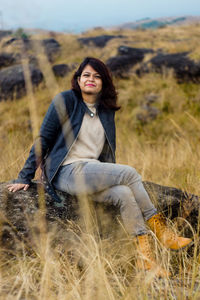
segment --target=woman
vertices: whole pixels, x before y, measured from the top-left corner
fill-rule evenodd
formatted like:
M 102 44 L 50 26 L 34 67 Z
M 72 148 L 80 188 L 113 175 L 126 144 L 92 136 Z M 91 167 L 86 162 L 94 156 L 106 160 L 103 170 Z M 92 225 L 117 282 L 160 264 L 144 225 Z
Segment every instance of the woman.
M 137 242 L 138 249 L 142 255 L 137 261 L 138 267 L 147 270 L 153 270 L 156 266 L 149 241 L 148 232 L 145 221 L 156 235 L 163 245 L 168 248 L 177 250 L 190 244 L 192 240 L 188 238 L 178 237 L 166 226 L 164 219 L 156 210 L 142 184 L 141 177 L 133 167 L 116 163 L 115 158 L 115 123 L 114 119 L 115 113 L 120 108 L 117 104 L 117 94 L 110 73 L 103 62 L 93 57 L 86 57 L 72 78 L 72 89 L 58 94 L 53 100 L 46 114 L 41 127 L 39 136 L 32 147 L 28 158 L 15 183 L 8 185 L 9 191 L 15 192 L 21 189 L 27 190 L 38 166 L 42 163 L 49 190 L 53 193 L 53 188 L 63 191 L 73 195 L 84 194 L 94 195 L 94 201 L 111 203 L 119 206 L 122 218 L 127 231 L 132 235 Z M 163 277 L 167 274 L 160 267 L 157 272 Z

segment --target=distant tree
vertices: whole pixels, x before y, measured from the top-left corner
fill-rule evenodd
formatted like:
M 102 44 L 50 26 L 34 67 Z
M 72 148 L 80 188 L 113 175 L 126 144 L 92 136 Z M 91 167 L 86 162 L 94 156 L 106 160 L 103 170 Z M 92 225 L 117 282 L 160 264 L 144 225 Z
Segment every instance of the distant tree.
M 29 38 L 29 35 L 25 32 L 23 28 L 18 28 L 14 33 L 14 37 L 18 38 L 27 39 Z

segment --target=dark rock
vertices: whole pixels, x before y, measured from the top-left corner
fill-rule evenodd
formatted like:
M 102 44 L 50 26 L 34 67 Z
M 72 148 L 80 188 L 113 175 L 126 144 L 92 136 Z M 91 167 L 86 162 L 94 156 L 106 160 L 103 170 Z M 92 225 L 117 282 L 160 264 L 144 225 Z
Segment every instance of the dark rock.
M 67 75 L 67 74 L 70 70 L 69 66 L 66 64 L 56 64 L 58 65 L 54 65 L 52 68 L 53 71 L 55 76 L 59 77 L 63 77 Z
M 16 50 L 21 52 L 23 49 L 23 51 L 26 50 L 26 51 L 31 50 L 32 46 L 31 48 L 31 41 L 28 37 L 24 38 L 19 38 L 15 37 L 13 38 L 12 38 L 3 43 L 2 47 L 3 46 L 5 48 L 11 45 L 12 45 L 12 50 L 13 48 L 16 52 Z
M 42 40 L 42 43 L 45 49 L 45 51 L 50 62 L 53 62 L 57 56 L 60 52 L 61 45 L 60 47 L 60 45 L 55 39 L 51 38 L 50 39 L 46 39 Z
M 16 63 L 17 61 L 15 54 L 11 53 L 0 53 L 0 68 L 6 67 L 12 65 Z
M 53 62 L 57 56 L 60 52 L 60 44 L 54 39 L 53 38 L 41 40 L 35 40 L 33 39 L 31 40 L 27 38 L 26 39 L 22 39 L 24 48 L 26 51 L 35 50 L 37 47 L 37 51 L 40 52 L 40 47 L 43 46 L 46 54 L 50 62 Z M 21 40 L 20 38 L 19 40 Z
M 33 55 L 28 55 L 29 64 L 32 65 L 33 65 L 37 68 L 39 68 L 39 63 L 37 58 Z
M 130 69 L 132 67 L 138 63 L 143 61 L 145 54 L 155 52 L 151 49 L 139 48 L 134 48 L 125 46 L 121 46 L 118 48 L 118 52 L 117 56 L 112 57 L 107 60 L 106 64 L 107 66 L 115 76 L 124 77 Z
M 138 113 L 136 115 L 137 120 L 141 122 L 140 123 L 144 125 L 145 124 L 149 123 L 150 121 L 155 120 L 160 113 L 160 110 L 155 107 L 150 106 L 146 105 L 144 105 L 141 107 L 141 111 Z
M 188 220 L 188 221 L 192 226 L 194 230 L 198 230 L 199 209 L 200 207 L 200 197 L 183 191 L 179 189 L 172 187 L 163 186 L 150 182 L 145 181 L 143 183 L 153 203 L 154 203 L 158 210 L 164 212 L 165 216 L 171 219 L 179 216 Z
M 144 73 L 152 72 L 152 71 L 160 73 L 163 73 L 164 69 L 173 69 L 175 75 L 179 82 L 181 82 L 188 81 L 199 82 L 200 78 L 200 63 L 196 63 L 193 61 L 187 56 L 189 52 L 181 52 L 183 53 L 167 54 L 160 53 L 154 57 L 149 61 L 136 70 L 137 75 L 141 75 Z
M 4 43 L 3 46 L 5 47 L 11 44 L 12 44 L 12 47 L 18 49 L 22 50 L 22 49 L 28 52 L 29 51 L 35 50 L 36 47 L 38 47 L 38 52 L 39 50 L 41 45 L 44 47 L 45 51 L 46 54 L 50 62 L 53 62 L 57 56 L 60 52 L 60 45 L 56 40 L 52 38 L 41 40 L 37 40 L 26 38 L 20 39 L 22 38 L 12 38 Z
M 25 80 L 22 65 L 14 65 L 16 66 L 7 67 L 0 71 L 0 101 L 10 99 L 14 99 L 14 97 L 19 98 L 26 94 L 25 85 Z M 40 70 L 31 65 L 30 66 L 31 78 L 33 86 L 37 86 L 43 79 L 43 76 Z
M 0 30 L 0 39 L 1 39 L 7 36 L 12 34 L 12 31 L 2 30 Z
M 154 101 L 155 103 L 158 98 L 158 95 L 153 93 L 151 93 L 147 95 L 146 94 L 145 99 L 146 105 L 150 105 L 154 103 Z
M 117 38 L 122 38 L 125 36 L 121 35 L 102 35 L 93 37 L 78 38 L 78 41 L 84 45 L 90 45 L 90 43 L 94 44 L 97 47 L 103 48 L 107 43 L 109 41 L 112 39 Z
M 145 98 L 145 102 L 141 105 L 140 110 L 136 115 L 137 120 L 143 125 L 148 123 L 156 119 L 159 114 L 161 113 L 160 110 L 155 107 L 152 106 L 153 103 L 157 100 L 158 96 L 158 95 L 152 93 L 152 94 L 147 95 Z
M 56 40 L 52 38 L 41 40 L 35 40 L 33 39 L 31 40 L 27 38 L 25 39 L 23 39 L 24 46 L 26 51 L 31 50 L 36 50 L 34 49 L 38 47 L 38 51 L 40 51 L 40 46 L 43 46 L 46 54 L 50 62 L 53 62 L 57 56 L 60 52 L 60 45 Z
M 10 39 L 5 42 L 4 42 L 2 46 L 5 47 L 9 45 L 10 45 L 17 40 L 19 39 L 16 38 L 12 38 Z
M 154 50 L 149 48 L 136 48 L 125 46 L 120 46 L 118 49 L 118 55 L 124 55 L 135 56 L 144 58 L 144 55 L 150 53 L 154 53 Z
M 27 191 L 20 191 L 13 193 L 8 191 L 6 187 L 7 183 L 0 183 L 0 198 L 1 220 L 3 243 L 8 244 L 13 240 L 13 235 L 19 239 L 27 239 L 31 236 L 33 227 L 35 223 L 35 218 L 38 212 L 39 202 L 41 208 L 41 198 L 46 202 L 46 210 L 44 211 L 41 209 L 40 213 L 45 213 L 47 221 L 50 223 L 55 222 L 71 220 L 77 221 L 79 219 L 78 206 L 78 198 L 62 192 L 57 191 L 62 199 L 62 203 L 58 205 L 59 204 L 54 203 L 47 193 L 42 194 L 42 185 L 34 183 L 32 185 Z M 194 230 L 198 231 L 199 203 L 199 197 L 191 194 L 186 193 L 178 189 L 171 187 L 163 186 L 150 182 L 144 182 L 144 185 L 153 203 L 157 206 L 158 210 L 163 212 L 168 217 L 172 219 L 178 216 L 186 219 L 192 225 Z M 108 218 L 108 223 L 106 223 L 106 230 L 109 231 L 113 226 L 117 226 L 117 223 L 113 222 L 119 214 L 119 209 L 111 205 L 107 205 L 100 203 L 96 203 L 94 200 L 95 207 L 97 210 L 97 215 L 102 208 L 106 211 Z M 103 221 L 101 219 L 100 221 L 101 226 Z M 116 233 L 116 227 L 114 231 Z

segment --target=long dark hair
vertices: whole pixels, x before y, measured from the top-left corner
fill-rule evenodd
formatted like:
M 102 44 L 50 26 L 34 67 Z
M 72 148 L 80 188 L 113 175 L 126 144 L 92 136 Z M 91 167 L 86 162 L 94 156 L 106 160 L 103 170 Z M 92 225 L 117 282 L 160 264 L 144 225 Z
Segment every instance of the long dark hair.
M 108 108 L 116 111 L 120 109 L 121 107 L 117 105 L 117 93 L 115 89 L 115 87 L 113 83 L 111 74 L 110 72 L 104 63 L 100 60 L 96 58 L 92 57 L 86 57 L 82 62 L 79 67 L 78 69 L 74 74 L 71 81 L 72 89 L 73 90 L 80 95 L 81 95 L 81 90 L 78 83 L 77 79 L 82 73 L 86 65 L 90 65 L 94 70 L 100 74 L 102 81 L 102 90 L 100 94 L 99 104 L 103 105 L 106 108 Z

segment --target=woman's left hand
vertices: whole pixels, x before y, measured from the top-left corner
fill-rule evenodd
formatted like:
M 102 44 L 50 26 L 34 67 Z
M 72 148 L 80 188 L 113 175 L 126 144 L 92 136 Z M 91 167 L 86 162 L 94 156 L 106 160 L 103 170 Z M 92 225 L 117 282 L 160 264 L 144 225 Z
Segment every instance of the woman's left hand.
M 10 192 L 15 192 L 22 189 L 25 191 L 29 188 L 29 184 L 15 183 L 13 184 L 11 184 L 7 185 L 7 187 Z

